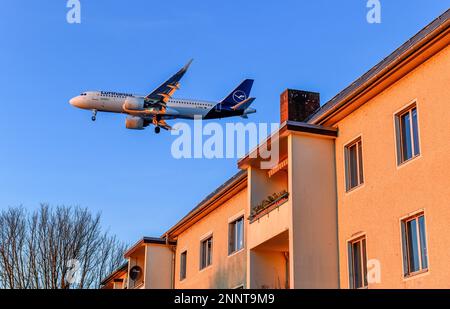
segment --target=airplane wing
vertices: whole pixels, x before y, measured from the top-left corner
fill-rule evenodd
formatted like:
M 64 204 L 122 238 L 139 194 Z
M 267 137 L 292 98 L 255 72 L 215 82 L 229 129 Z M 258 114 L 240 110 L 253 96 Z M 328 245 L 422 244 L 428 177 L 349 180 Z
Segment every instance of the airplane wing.
M 179 89 L 179 82 L 184 75 L 188 69 L 193 60 L 191 59 L 186 65 L 171 77 L 152 92 L 145 97 L 145 101 L 149 103 L 163 103 L 164 106 L 176 90 Z

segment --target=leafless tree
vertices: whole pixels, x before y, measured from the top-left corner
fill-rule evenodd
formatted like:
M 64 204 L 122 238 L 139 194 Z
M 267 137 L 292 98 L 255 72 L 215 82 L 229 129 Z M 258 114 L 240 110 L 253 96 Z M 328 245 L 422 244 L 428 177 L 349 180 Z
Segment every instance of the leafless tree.
M 0 288 L 23 289 L 44 289 L 97 288 L 104 277 L 123 263 L 123 256 L 126 246 L 115 237 L 106 232 L 102 231 L 100 223 L 100 214 L 93 215 L 86 209 L 78 207 L 68 207 L 64 206 L 52 207 L 42 204 L 39 209 L 33 212 L 28 212 L 20 206 L 0 211 Z

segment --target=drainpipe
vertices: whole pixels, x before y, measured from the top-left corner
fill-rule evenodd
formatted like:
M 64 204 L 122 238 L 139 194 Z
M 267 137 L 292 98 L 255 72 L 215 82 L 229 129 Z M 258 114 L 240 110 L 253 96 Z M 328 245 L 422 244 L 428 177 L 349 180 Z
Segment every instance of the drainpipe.
M 175 289 L 175 263 L 176 247 L 169 244 L 169 236 L 167 233 L 165 238 L 166 242 L 166 246 L 167 244 L 170 248 L 172 252 L 171 271 L 171 289 Z
M 172 246 L 171 248 L 172 250 L 172 287 L 170 288 L 175 289 L 175 260 L 176 252 L 176 248 Z

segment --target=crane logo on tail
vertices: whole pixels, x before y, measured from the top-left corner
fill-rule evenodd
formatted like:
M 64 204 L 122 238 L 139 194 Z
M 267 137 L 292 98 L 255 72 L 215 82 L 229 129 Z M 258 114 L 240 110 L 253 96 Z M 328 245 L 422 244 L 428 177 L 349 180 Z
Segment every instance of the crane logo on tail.
M 240 90 L 238 90 L 233 93 L 233 100 L 237 103 L 239 103 L 247 99 L 247 96 L 245 92 Z

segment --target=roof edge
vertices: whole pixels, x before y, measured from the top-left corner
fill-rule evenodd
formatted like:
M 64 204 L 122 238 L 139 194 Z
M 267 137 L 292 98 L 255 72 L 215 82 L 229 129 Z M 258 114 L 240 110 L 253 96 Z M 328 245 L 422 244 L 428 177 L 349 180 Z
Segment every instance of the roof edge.
M 172 241 L 167 241 L 166 238 L 162 237 L 146 237 L 144 236 L 127 250 L 124 254 L 125 259 L 126 258 L 130 256 L 132 252 L 142 245 L 147 244 L 156 244 L 172 246 L 176 245 L 176 242 Z
M 264 148 L 268 149 L 272 142 L 272 140 L 276 140 L 280 138 L 285 138 L 286 134 L 295 133 L 304 133 L 309 134 L 318 135 L 323 137 L 334 138 L 338 136 L 338 130 L 335 128 L 303 122 L 288 120 L 281 124 L 278 130 L 274 132 L 264 140 L 260 142 L 257 146 L 249 151 L 245 156 L 238 160 L 237 164 L 239 168 L 245 169 L 249 161 L 252 156 L 258 156 L 258 150 L 264 145 L 268 145 Z
M 102 286 L 106 285 L 107 282 L 114 278 L 114 277 L 118 272 L 125 271 L 128 269 L 128 262 L 129 261 L 125 262 L 120 266 L 114 270 L 106 277 L 100 282 L 100 286 Z
M 193 209 L 185 216 L 180 220 L 160 237 L 168 237 L 175 231 L 181 227 L 185 224 L 192 220 L 200 214 L 223 195 L 223 193 L 227 191 L 231 188 L 238 184 L 242 181 L 247 178 L 247 171 L 241 170 L 225 182 L 210 194 L 204 199 Z
M 411 38 L 374 66 L 322 106 L 306 120 L 310 124 L 321 124 L 328 120 L 330 117 L 339 112 L 340 108 L 344 106 L 348 103 L 361 92 L 377 82 L 380 78 L 393 69 L 402 64 L 403 61 L 413 55 L 423 47 L 448 29 L 450 22 L 450 8 L 427 25 L 418 32 Z

